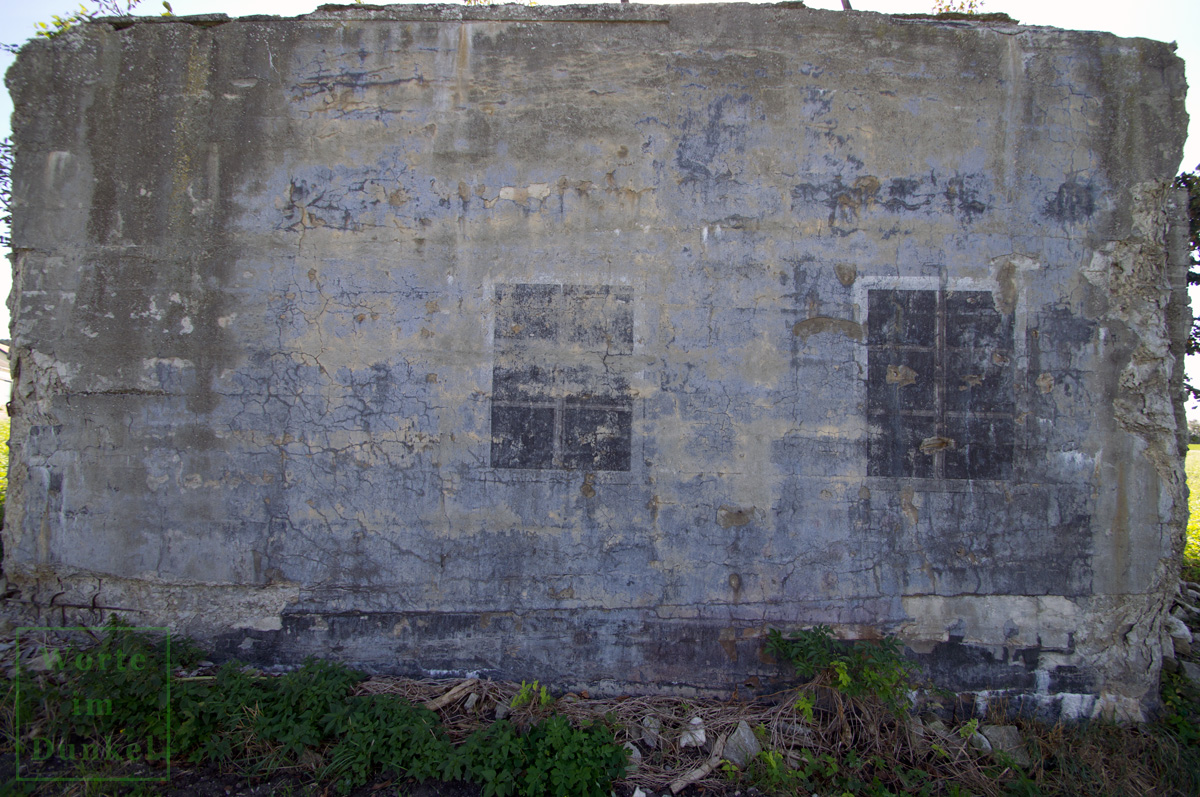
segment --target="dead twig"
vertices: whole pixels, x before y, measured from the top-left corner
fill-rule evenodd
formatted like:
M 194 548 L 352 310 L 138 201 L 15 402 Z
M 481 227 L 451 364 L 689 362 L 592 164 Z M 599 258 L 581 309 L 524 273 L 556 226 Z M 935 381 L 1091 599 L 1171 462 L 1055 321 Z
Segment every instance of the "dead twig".
M 726 741 L 727 735 L 722 735 L 714 745 L 712 754 L 706 763 L 690 771 L 669 785 L 673 794 L 677 794 L 688 786 L 700 780 L 706 776 L 717 766 L 721 759 Z
M 478 679 L 468 679 L 453 687 L 440 697 L 423 703 L 424 707 L 432 711 L 436 711 L 454 702 L 474 687 L 479 682 Z

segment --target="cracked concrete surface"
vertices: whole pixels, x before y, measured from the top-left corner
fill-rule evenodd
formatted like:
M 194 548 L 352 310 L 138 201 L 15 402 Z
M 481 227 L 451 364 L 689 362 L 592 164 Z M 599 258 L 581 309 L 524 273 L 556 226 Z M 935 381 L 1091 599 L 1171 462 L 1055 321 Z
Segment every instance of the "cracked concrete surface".
M 1171 190 L 1185 129 L 1183 65 L 1165 44 L 989 21 L 906 19 L 786 6 L 327 7 L 297 19 L 159 19 L 91 24 L 24 48 L 6 80 L 15 100 L 12 460 L 3 571 L 40 621 L 94 621 L 109 610 L 206 639 L 226 653 L 276 663 L 324 653 L 379 672 L 481 671 L 603 690 L 727 690 L 756 676 L 765 689 L 784 672 L 759 656 L 764 630 L 828 623 L 850 638 L 896 633 L 939 684 L 1048 714 L 1137 716 L 1153 702 L 1187 507 L 1180 452 L 1182 345 L 1189 324 L 1180 200 Z

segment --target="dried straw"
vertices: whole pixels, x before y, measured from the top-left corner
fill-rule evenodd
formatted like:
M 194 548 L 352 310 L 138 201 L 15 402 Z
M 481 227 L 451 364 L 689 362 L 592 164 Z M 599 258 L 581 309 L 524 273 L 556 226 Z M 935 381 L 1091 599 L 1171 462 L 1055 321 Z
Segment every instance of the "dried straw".
M 827 753 L 839 761 L 852 749 L 860 759 L 871 761 L 872 774 L 886 784 L 895 780 L 897 773 L 919 768 L 931 776 L 950 778 L 975 795 L 1000 795 L 1002 787 L 987 775 L 959 734 L 934 731 L 869 699 L 848 698 L 820 677 L 801 687 L 751 702 L 692 699 L 657 696 L 594 698 L 569 692 L 548 706 L 528 705 L 510 708 L 520 688 L 519 684 L 472 679 L 411 679 L 376 676 L 358 685 L 357 694 L 389 694 L 416 704 L 434 705 L 452 741 L 457 742 L 494 721 L 498 712 L 519 726 L 528 726 L 554 713 L 566 716 L 574 723 L 605 722 L 616 728 L 618 743 L 634 743 L 643 757 L 624 782 L 648 790 L 663 790 L 702 770 L 713 752 L 711 747 L 731 734 L 743 720 L 758 733 L 766 748 L 778 751 L 793 768 L 801 763 L 803 750 L 814 756 Z M 703 747 L 681 747 L 680 740 L 694 718 L 701 719 L 708 744 Z M 691 786 L 714 788 L 729 784 L 719 767 L 689 782 Z M 813 707 L 812 722 L 796 708 L 797 697 L 804 694 Z M 658 727 L 657 737 L 645 728 L 647 723 Z

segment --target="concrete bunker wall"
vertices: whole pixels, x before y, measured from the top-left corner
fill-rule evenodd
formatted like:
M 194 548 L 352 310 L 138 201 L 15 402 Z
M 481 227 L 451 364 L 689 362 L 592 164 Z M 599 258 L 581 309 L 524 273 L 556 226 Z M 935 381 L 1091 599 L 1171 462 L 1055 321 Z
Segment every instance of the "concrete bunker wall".
M 16 104 L 13 441 L 3 571 L 35 607 L 120 607 L 255 660 L 288 662 L 316 652 L 388 672 L 479 671 L 603 689 L 717 689 L 783 674 L 759 655 L 763 631 L 828 622 L 850 638 L 895 632 L 940 684 L 956 690 L 1010 694 L 1048 711 L 1137 713 L 1154 692 L 1186 512 L 1177 423 L 1181 345 L 1188 325 L 1178 199 L 1170 189 L 1186 125 L 1182 63 L 1161 43 L 992 22 L 940 22 L 767 6 L 407 7 L 323 9 L 306 17 L 110 22 L 26 45 L 7 79 Z

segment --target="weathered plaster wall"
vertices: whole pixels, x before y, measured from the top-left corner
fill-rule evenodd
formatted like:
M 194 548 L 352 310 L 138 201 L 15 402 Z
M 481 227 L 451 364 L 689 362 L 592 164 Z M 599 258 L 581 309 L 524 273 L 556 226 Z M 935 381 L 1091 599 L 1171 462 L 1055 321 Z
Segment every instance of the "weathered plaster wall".
M 1136 715 L 1154 690 L 1187 504 L 1176 432 L 1180 345 L 1188 324 L 1177 198 L 1171 191 L 1185 127 L 1183 65 L 1165 44 L 995 22 L 943 22 L 765 6 L 411 7 L 324 9 L 299 19 L 200 19 L 93 25 L 25 47 L 7 80 L 15 99 L 14 425 L 4 571 L 34 605 L 117 606 L 266 662 L 325 652 L 382 671 L 480 670 L 594 688 L 718 688 L 782 673 L 758 656 L 763 629 L 829 622 L 850 637 L 896 632 L 944 686 L 973 692 L 1022 692 L 1028 704 L 1080 715 L 1105 708 Z

